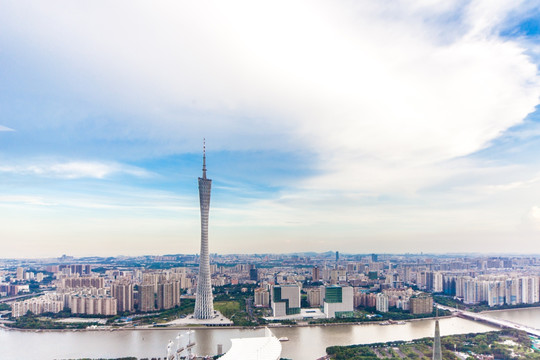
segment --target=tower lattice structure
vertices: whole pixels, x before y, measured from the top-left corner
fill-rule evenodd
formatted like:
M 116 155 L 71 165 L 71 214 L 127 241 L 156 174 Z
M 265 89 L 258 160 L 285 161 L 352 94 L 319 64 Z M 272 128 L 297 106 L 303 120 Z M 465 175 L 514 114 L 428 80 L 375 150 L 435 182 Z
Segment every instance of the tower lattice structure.
M 206 166 L 205 145 L 203 148 L 203 170 L 202 177 L 198 178 L 199 195 L 200 201 L 201 225 L 201 246 L 199 264 L 199 270 L 197 286 L 194 317 L 198 319 L 209 319 L 214 317 L 213 298 L 211 282 L 210 266 L 208 244 L 208 227 L 211 187 L 212 179 L 207 179 L 206 172 Z

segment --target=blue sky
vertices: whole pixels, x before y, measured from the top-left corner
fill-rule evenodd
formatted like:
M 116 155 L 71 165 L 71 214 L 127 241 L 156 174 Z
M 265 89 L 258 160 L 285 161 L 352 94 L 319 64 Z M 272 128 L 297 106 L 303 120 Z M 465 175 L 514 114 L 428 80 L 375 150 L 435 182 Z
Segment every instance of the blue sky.
M 276 2 L 261 4 L 245 1 L 220 2 L 58 1 L 0 1 L 0 234 L 4 257 L 90 255 L 198 253 L 199 220 L 196 178 L 200 175 L 202 139 L 207 138 L 208 174 L 213 180 L 210 234 L 212 253 L 247 253 L 337 250 L 343 252 L 540 252 L 540 73 L 540 4 L 536 1 L 396 1 Z

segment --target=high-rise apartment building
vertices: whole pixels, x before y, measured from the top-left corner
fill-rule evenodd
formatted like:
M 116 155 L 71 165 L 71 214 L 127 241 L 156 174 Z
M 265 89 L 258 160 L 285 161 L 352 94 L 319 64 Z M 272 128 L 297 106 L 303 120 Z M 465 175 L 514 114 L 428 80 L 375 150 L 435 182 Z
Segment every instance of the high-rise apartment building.
M 309 288 L 305 289 L 307 293 L 307 300 L 311 308 L 312 307 L 320 307 L 323 305 L 323 301 L 322 294 L 325 291 L 321 292 L 321 287 L 316 287 L 312 288 Z
M 373 293 L 357 292 L 359 293 L 354 294 L 354 299 L 353 303 L 354 307 L 376 307 L 376 295 Z
M 117 299 L 109 296 L 99 295 L 93 295 L 84 291 L 80 291 L 82 292 L 66 294 L 65 301 L 73 314 L 103 315 L 117 315 Z
M 19 280 L 24 280 L 24 276 L 25 272 L 24 268 L 20 267 L 17 268 L 16 279 Z
M 505 282 L 501 281 L 493 281 L 488 283 L 488 295 L 487 293 L 488 301 L 488 306 L 493 306 L 504 305 L 505 297 Z
M 376 310 L 380 312 L 388 312 L 389 304 L 389 296 L 383 293 L 378 293 L 376 296 Z
M 81 277 L 77 276 L 73 277 L 62 278 L 59 282 L 59 286 L 62 288 L 84 288 L 88 287 L 103 288 L 104 286 L 104 278 L 96 276 L 89 276 Z
M 139 285 L 138 295 L 139 303 L 139 311 L 146 312 L 155 310 L 155 285 L 151 283 L 147 284 L 143 284 Z
M 24 316 L 29 311 L 36 315 L 48 312 L 57 313 L 64 309 L 64 303 L 59 297 L 54 294 L 47 294 L 39 297 L 29 299 L 22 301 L 18 301 L 11 304 L 12 314 L 13 317 L 17 317 Z
M 421 294 L 423 295 L 414 296 L 410 298 L 410 313 L 415 314 L 428 314 L 433 312 L 433 298 L 426 294 Z
M 425 272 L 425 278 L 426 282 L 425 287 L 426 290 L 432 292 L 442 292 L 443 290 L 443 276 L 440 272 L 436 272 L 430 271 L 429 272 Z
M 157 299 L 157 305 L 158 309 L 170 309 L 180 304 L 180 281 L 167 281 L 165 282 L 161 282 L 158 284 Z
M 133 286 L 131 283 L 123 282 L 118 282 L 112 285 L 112 297 L 117 298 L 117 312 L 131 312 L 134 310 L 133 293 Z
M 209 319 L 214 317 L 213 301 L 208 244 L 208 231 L 209 211 L 211 191 L 211 187 L 212 179 L 207 179 L 206 170 L 205 146 L 203 149 L 203 161 L 202 178 L 198 178 L 200 204 L 201 224 L 201 247 L 199 263 L 199 272 L 198 276 L 196 296 L 194 316 L 197 319 Z
M 261 288 L 256 288 L 254 292 L 254 305 L 257 307 L 269 307 L 270 303 L 270 299 L 269 292 L 267 289 Z

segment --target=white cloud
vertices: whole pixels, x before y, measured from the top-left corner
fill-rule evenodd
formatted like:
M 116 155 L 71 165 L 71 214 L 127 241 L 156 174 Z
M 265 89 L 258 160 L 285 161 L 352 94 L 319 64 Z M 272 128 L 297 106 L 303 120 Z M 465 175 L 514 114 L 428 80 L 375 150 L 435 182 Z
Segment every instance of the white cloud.
M 486 190 L 489 192 L 502 191 L 507 191 L 516 189 L 520 188 L 529 187 L 533 184 L 534 184 L 540 181 L 540 177 L 536 177 L 531 179 L 519 181 L 512 182 L 507 184 L 493 185 L 487 186 Z
M 0 172 L 11 173 L 21 175 L 35 175 L 48 177 L 72 179 L 85 178 L 91 178 L 102 179 L 115 174 L 125 174 L 140 177 L 144 177 L 152 175 L 147 171 L 137 167 L 114 163 L 89 162 L 83 161 L 72 161 L 60 163 L 38 163 L 22 165 L 10 165 L 0 166 Z
M 406 178 L 420 173 L 428 178 L 435 176 L 432 164 L 467 155 L 485 147 L 509 127 L 520 123 L 539 101 L 540 85 L 536 67 L 526 55 L 520 43 L 498 38 L 495 30 L 518 3 L 479 1 L 467 2 L 401 2 L 398 7 L 390 3 L 310 2 L 302 3 L 274 2 L 270 5 L 243 1 L 226 2 L 161 2 L 157 4 L 117 2 L 105 5 L 99 2 L 82 4 L 60 1 L 27 9 L 23 16 L 5 20 L 15 26 L 9 30 L 28 40 L 41 54 L 61 65 L 67 74 L 85 72 L 95 75 L 89 82 L 90 99 L 133 109 L 152 117 L 151 124 L 142 120 L 129 120 L 129 136 L 197 145 L 202 134 L 212 139 L 212 147 L 231 149 L 260 148 L 310 149 L 320 156 L 318 167 L 322 170 L 321 187 L 347 177 L 355 187 L 362 189 L 379 178 Z M 195 116 L 179 118 L 176 114 L 179 108 L 191 109 Z M 449 23 L 430 20 L 455 13 L 457 19 Z M 122 133 L 103 136 L 126 136 Z
M 46 206 L 57 205 L 53 202 L 49 202 L 38 196 L 16 195 L 2 195 L 0 198 L 0 203 L 13 204 L 33 205 Z
M 522 224 L 523 228 L 531 232 L 536 235 L 537 238 L 538 234 L 538 231 L 540 231 L 540 206 L 536 205 L 532 205 L 526 214 L 526 215 Z
M 316 154 L 316 175 L 288 186 L 290 192 L 252 204 L 254 211 L 222 210 L 222 225 L 243 214 L 254 224 L 354 224 L 363 222 L 401 231 L 412 218 L 413 228 L 423 227 L 423 219 L 430 217 L 433 232 L 448 225 L 449 218 L 464 226 L 494 222 L 507 230 L 530 206 L 523 200 L 538 192 L 536 168 L 514 174 L 510 168 L 490 169 L 490 164 L 462 158 L 487 147 L 510 127 L 520 124 L 539 102 L 540 77 L 523 41 L 497 37 L 506 16 L 520 6 L 520 2 L 485 0 L 457 1 L 423 1 L 256 2 L 248 1 L 209 2 L 92 2 L 50 1 L 21 9 L 16 2 L 6 4 L 0 17 L 0 29 L 26 53 L 40 59 L 40 68 L 63 79 L 60 86 L 100 108 L 115 109 L 123 114 L 118 131 L 89 134 L 108 140 L 147 140 L 155 153 L 199 149 L 201 137 L 206 136 L 213 149 L 303 151 Z M 88 177 L 103 178 L 120 172 L 143 177 L 144 171 L 115 163 L 69 162 L 60 164 L 3 166 L 0 171 L 70 178 Z M 379 196 L 400 197 L 394 206 L 365 206 Z M 419 195 L 424 190 L 439 186 L 444 189 L 435 194 Z M 76 128 L 68 118 L 65 125 L 58 128 Z M 519 200 L 511 199 L 519 190 Z M 501 203 L 489 198 L 493 193 Z M 414 201 L 415 206 L 400 206 Z
M 529 217 L 534 220 L 538 222 L 540 222 L 540 207 L 538 206 L 534 206 L 530 209 L 529 213 Z
M 2 125 L 0 125 L 0 132 L 4 131 L 8 132 L 6 131 L 15 131 L 15 130 Z

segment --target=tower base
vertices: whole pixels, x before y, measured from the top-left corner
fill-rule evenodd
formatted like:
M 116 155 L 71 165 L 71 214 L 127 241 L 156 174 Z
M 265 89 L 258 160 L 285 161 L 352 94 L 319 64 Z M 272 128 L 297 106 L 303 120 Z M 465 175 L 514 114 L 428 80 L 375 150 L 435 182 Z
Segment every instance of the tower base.
M 213 326 L 232 326 L 233 322 L 229 319 L 222 315 L 219 311 L 215 311 L 215 317 L 208 319 L 196 319 L 192 313 L 184 318 L 177 319 L 167 323 L 165 324 L 169 326 L 175 326 L 173 325 L 180 326 L 196 325 Z

